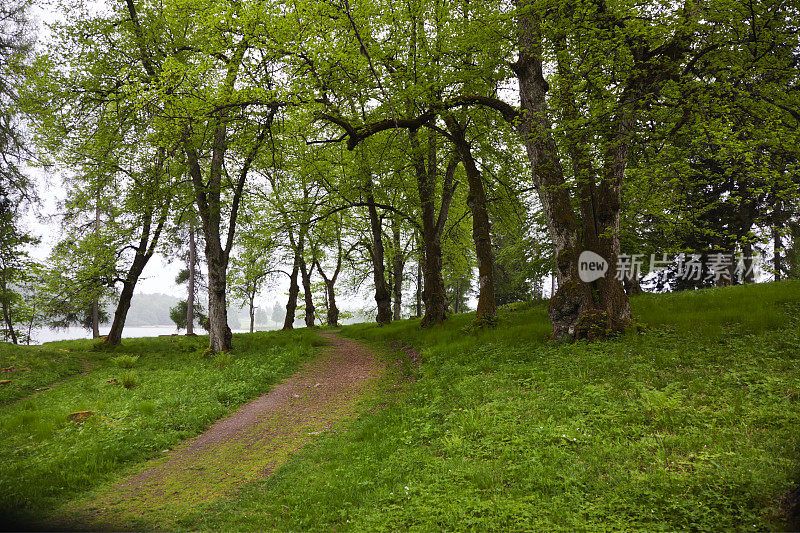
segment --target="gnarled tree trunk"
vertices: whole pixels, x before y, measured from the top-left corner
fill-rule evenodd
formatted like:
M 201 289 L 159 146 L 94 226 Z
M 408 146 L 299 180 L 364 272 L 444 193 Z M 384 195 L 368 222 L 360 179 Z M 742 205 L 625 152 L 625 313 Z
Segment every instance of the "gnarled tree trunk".
M 542 70 L 542 39 L 535 13 L 529 11 L 518 16 L 519 58 L 514 68 L 519 84 L 522 115 L 517 127 L 523 136 L 533 175 L 533 182 L 540 199 L 554 249 L 558 282 L 558 289 L 551 298 L 548 309 L 555 339 L 596 338 L 622 329 L 630 320 L 630 304 L 621 284 L 614 275 L 619 249 L 619 194 L 627 156 L 626 129 L 623 119 L 618 121 L 615 140 L 604 155 L 604 174 L 599 187 L 582 176 L 579 189 L 582 226 L 578 221 L 572 206 L 556 145 L 551 135 L 545 97 L 549 87 Z M 608 264 L 606 275 L 589 283 L 582 281 L 579 274 L 579 259 L 586 249 L 600 255 Z M 580 152 L 574 152 L 572 160 L 579 171 L 585 162 Z M 531 5 L 527 0 L 516 0 L 519 7 Z

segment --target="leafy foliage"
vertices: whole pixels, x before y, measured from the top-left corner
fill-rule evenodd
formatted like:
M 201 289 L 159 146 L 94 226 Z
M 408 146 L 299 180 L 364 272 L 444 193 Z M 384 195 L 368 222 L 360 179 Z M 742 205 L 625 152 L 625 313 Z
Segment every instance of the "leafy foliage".
M 175 324 L 179 330 L 187 328 L 188 304 L 186 300 L 180 300 L 178 304 L 170 309 L 169 314 L 170 318 Z M 195 322 L 203 327 L 207 327 L 207 318 L 204 314 L 205 309 L 203 307 L 200 303 L 194 303 L 194 316 Z

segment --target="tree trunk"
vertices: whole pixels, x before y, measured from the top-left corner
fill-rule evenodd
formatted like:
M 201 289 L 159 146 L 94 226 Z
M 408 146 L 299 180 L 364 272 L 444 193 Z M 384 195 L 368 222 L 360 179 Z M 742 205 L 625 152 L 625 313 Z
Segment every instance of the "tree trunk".
M 472 155 L 470 145 L 464 135 L 464 129 L 453 116 L 444 118 L 465 170 L 469 188 L 467 203 L 472 213 L 473 223 L 473 237 L 478 263 L 479 285 L 479 295 L 475 321 L 480 324 L 494 324 L 497 310 L 494 287 L 494 273 L 490 229 L 486 197 L 482 179 Z
M 188 280 L 186 330 L 186 336 L 194 336 L 194 309 L 195 287 L 196 250 L 195 231 L 193 224 L 190 224 L 189 231 L 189 262 L 188 267 L 189 273 Z
M 341 230 L 337 234 L 337 259 L 334 271 L 330 278 L 327 277 L 321 265 L 317 260 L 314 264 L 323 279 L 325 287 L 326 305 L 326 319 L 329 326 L 338 327 L 338 322 L 339 310 L 336 304 L 336 299 L 334 287 L 339 275 L 341 271 L 344 254 L 341 237 Z
M 781 258 L 782 241 L 780 233 L 777 227 L 772 227 L 773 247 L 773 252 L 774 256 L 773 258 L 774 280 L 779 282 L 782 278 L 782 256 Z
M 115 313 L 115 317 L 108 335 L 104 343 L 114 346 L 121 344 L 122 334 L 124 328 L 124 324 L 129 310 L 135 286 L 135 282 L 132 283 L 127 280 L 123 283 L 123 288 L 121 292 Z
M 446 317 L 446 296 L 442 273 L 442 255 L 440 239 L 437 233 L 435 214 L 435 199 L 436 181 L 435 170 L 432 166 L 426 170 L 424 160 L 420 151 L 416 133 L 412 132 L 409 136 L 414 154 L 414 164 L 417 180 L 417 185 L 421 206 L 422 232 L 422 240 L 425 260 L 423 264 L 424 288 L 422 295 L 425 306 L 424 316 L 422 317 L 421 326 L 426 327 L 442 323 Z
M 249 313 L 250 323 L 249 332 L 252 333 L 254 332 L 254 318 L 255 314 L 254 299 L 255 295 L 254 294 L 250 297 L 249 302 Z
M 226 302 L 227 268 L 234 241 L 238 212 L 249 170 L 271 126 L 274 113 L 269 115 L 258 136 L 245 157 L 234 185 L 227 225 L 227 237 L 222 240 L 223 180 L 225 155 L 228 148 L 227 124 L 228 119 L 227 112 L 223 111 L 216 117 L 211 146 L 211 157 L 208 165 L 207 180 L 203 180 L 203 170 L 199 162 L 200 157 L 196 148 L 189 142 L 184 143 L 184 148 L 204 234 L 209 286 L 209 349 L 215 352 L 228 351 L 232 345 L 232 333 L 228 325 Z M 230 64 L 226 82 L 230 88 L 235 84 L 237 69 L 245 53 L 246 46 L 240 46 Z
M 793 221 L 788 221 L 789 233 L 790 242 L 786 245 L 784 253 L 787 275 L 789 279 L 800 279 L 800 223 Z
M 622 281 L 625 292 L 628 296 L 639 294 L 643 292 L 638 277 L 633 276 Z
M 105 340 L 105 343 L 112 346 L 116 346 L 121 344 L 123 330 L 136 284 L 153 252 L 155 243 L 153 243 L 149 251 L 144 253 L 138 252 L 123 283 L 123 288 L 120 295 L 112 325 L 108 335 Z M 149 239 L 149 223 L 142 232 L 147 236 L 142 238 L 144 242 L 143 246 L 147 245 L 146 239 Z M 153 240 L 158 241 L 157 234 Z M 160 233 L 160 226 L 156 233 Z
M 295 316 L 297 305 L 297 297 L 299 293 L 298 279 L 299 267 L 299 254 L 295 252 L 293 267 L 290 277 L 289 295 L 286 307 L 286 313 L 283 327 L 282 330 L 289 330 L 293 329 L 293 324 L 295 320 Z
M 393 320 L 401 320 L 402 304 L 402 296 L 403 274 L 404 265 L 403 254 L 401 248 L 401 235 L 399 222 L 396 217 L 393 221 L 392 232 L 393 230 L 393 291 L 394 295 L 393 310 Z
M 721 287 L 730 286 L 735 284 L 736 254 L 734 249 L 722 252 L 724 257 L 726 257 L 730 262 L 725 268 L 724 272 L 717 278 L 715 285 Z
M 171 202 L 167 200 L 151 238 L 151 230 L 153 221 L 155 206 L 151 203 L 147 211 L 143 213 L 139 241 L 133 261 L 123 282 L 123 287 L 110 331 L 105 341 L 109 345 L 116 346 L 121 344 L 122 334 L 136 284 L 144 269 L 154 253 L 169 212 L 169 206 Z M 157 161 L 156 172 L 160 174 L 164 159 L 164 152 L 161 148 Z M 154 202 L 153 198 L 144 198 L 145 202 Z
M 184 147 L 194 187 L 196 202 L 202 221 L 202 227 L 205 239 L 205 252 L 207 264 L 209 293 L 209 349 L 214 352 L 225 352 L 231 348 L 232 334 L 227 321 L 226 295 L 227 283 L 227 268 L 234 227 L 228 229 L 228 243 L 223 249 L 221 233 L 221 195 L 222 167 L 227 144 L 226 127 L 220 122 L 214 132 L 211 161 L 209 167 L 207 184 L 203 179 L 202 170 L 196 150 L 188 146 Z M 235 222 L 236 204 L 232 208 L 231 222 Z
M 423 284 L 422 266 L 424 261 L 424 254 L 423 247 L 419 245 L 418 250 L 417 272 L 416 279 L 416 318 L 420 318 L 422 316 Z
M 373 277 L 375 288 L 375 299 L 377 306 L 376 322 L 380 326 L 390 323 L 392 318 L 391 301 L 385 278 L 385 253 L 382 238 L 382 225 L 376 209 L 373 195 L 369 192 L 367 196 L 367 200 L 370 223 L 372 235 L 371 257 L 373 265 Z M 371 192 L 371 180 L 368 184 Z
M 327 321 L 328 326 L 339 326 L 338 322 L 339 310 L 336 304 L 334 287 L 335 279 L 325 281 L 328 302 Z
M 339 326 L 338 322 L 339 310 L 336 304 L 335 292 L 334 287 L 340 271 L 342 262 L 342 255 L 341 242 L 339 239 L 338 246 L 339 254 L 337 258 L 337 266 L 331 278 L 327 277 L 321 266 L 318 262 L 315 263 L 319 272 L 323 279 L 325 287 L 326 303 L 327 309 L 326 314 L 327 324 L 330 326 Z
M 28 323 L 26 345 L 30 345 L 32 341 L 32 330 L 34 326 L 34 322 L 36 317 L 36 307 L 34 304 L 32 311 L 31 317 Z
M 315 327 L 315 309 L 313 301 L 313 295 L 311 285 L 311 272 L 307 267 L 305 260 L 301 255 L 299 258 L 299 264 L 304 293 L 305 305 L 305 321 L 306 327 L 311 328 Z
M 100 337 L 99 328 L 99 317 L 100 313 L 99 306 L 99 299 L 95 298 L 92 303 L 91 316 L 91 323 L 93 336 L 94 340 Z M 100 190 L 98 187 L 95 197 L 96 202 L 95 207 L 95 214 L 94 229 L 95 235 L 99 237 L 101 219 L 100 214 Z M 99 280 L 94 280 L 98 285 L 97 290 L 100 291 L 99 284 Z
M 743 245 L 742 249 L 743 257 L 743 274 L 741 280 L 742 284 L 749 284 L 755 282 L 755 275 L 753 271 L 753 265 L 754 261 L 752 256 L 753 252 L 751 244 L 748 243 Z
M 13 323 L 11 318 L 11 314 L 7 303 L 2 303 L 3 312 L 3 316 L 8 332 L 13 344 L 17 346 L 18 342 L 16 333 L 13 327 Z
M 599 185 L 580 183 L 579 191 L 583 224 L 581 228 L 573 209 L 556 145 L 551 135 L 545 97 L 549 87 L 542 70 L 542 37 L 539 32 L 537 15 L 529 11 L 518 17 L 519 58 L 513 68 L 518 78 L 523 115 L 517 126 L 524 139 L 532 170 L 534 186 L 540 199 L 554 249 L 559 289 L 551 297 L 548 309 L 555 339 L 596 338 L 621 330 L 630 320 L 630 304 L 621 284 L 613 273 L 619 251 L 619 194 L 627 157 L 627 138 L 631 117 L 625 96 L 621 97 L 621 108 L 614 120 L 612 137 L 607 140 L 602 179 Z M 588 250 L 600 255 L 609 267 L 605 276 L 589 283 L 580 280 L 578 264 L 581 253 Z M 578 147 L 574 147 L 574 163 L 583 164 Z M 519 7 L 533 5 L 527 0 L 516 0 Z
M 100 337 L 99 326 L 99 300 L 95 298 L 92 303 L 91 314 L 91 322 L 92 334 L 94 340 Z
M 206 238 L 206 256 L 208 265 L 209 301 L 210 349 L 215 352 L 227 352 L 232 346 L 232 333 L 228 325 L 226 301 L 227 279 L 227 256 L 219 246 L 214 246 L 213 240 Z
M 422 317 L 421 326 L 426 327 L 442 323 L 446 317 L 446 292 L 442 275 L 442 251 L 440 241 L 430 234 L 423 234 L 423 241 L 425 252 L 424 256 L 425 260 L 422 273 L 424 281 L 424 290 L 422 294 L 425 309 Z

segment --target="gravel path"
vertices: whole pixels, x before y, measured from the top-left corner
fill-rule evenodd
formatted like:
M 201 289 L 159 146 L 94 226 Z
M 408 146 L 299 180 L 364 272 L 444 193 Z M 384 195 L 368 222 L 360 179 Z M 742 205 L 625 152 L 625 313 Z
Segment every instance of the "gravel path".
M 270 392 L 243 406 L 230 416 L 219 420 L 203 433 L 150 462 L 142 472 L 107 489 L 90 502 L 68 504 L 64 510 L 65 520 L 62 525 L 90 529 L 127 529 L 153 522 L 163 528 L 187 511 L 229 495 L 249 482 L 268 476 L 313 437 L 333 428 L 336 424 L 357 414 L 359 401 L 385 369 L 376 356 L 360 343 L 339 337 L 333 331 L 322 334 L 330 343 L 318 358 L 305 364 L 299 372 L 273 388 Z

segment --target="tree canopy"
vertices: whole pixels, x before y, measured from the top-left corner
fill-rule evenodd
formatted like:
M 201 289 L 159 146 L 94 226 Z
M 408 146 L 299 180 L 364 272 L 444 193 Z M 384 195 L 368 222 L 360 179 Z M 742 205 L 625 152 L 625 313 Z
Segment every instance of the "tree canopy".
M 168 251 L 163 235 L 184 235 L 187 220 L 202 230 L 211 350 L 231 349 L 226 305 L 233 300 L 249 304 L 252 325 L 258 293 L 268 276 L 290 280 L 284 327 L 292 328 L 299 308 L 314 327 L 317 302 L 324 301 L 327 322 L 338 323 L 337 290 L 342 287 L 370 287 L 377 324 L 420 314 L 422 327 L 435 327 L 451 313 L 465 311 L 470 294 L 476 295 L 476 325 L 492 327 L 499 304 L 542 296 L 546 280 L 553 278 L 548 310 L 556 339 L 599 338 L 623 330 L 632 320 L 628 297 L 644 276 L 619 276 L 618 266 L 629 254 L 717 253 L 729 257 L 727 282 L 752 282 L 753 276 L 733 277 L 736 253 L 770 259 L 775 278 L 793 273 L 797 213 L 800 104 L 798 6 L 782 0 L 679 2 L 516 0 L 512 2 L 346 0 L 326 2 L 127 0 L 90 7 L 70 1 L 35 59 L 38 71 L 21 98 L 12 88 L 30 48 L 28 41 L 5 37 L 23 27 L 25 4 L 11 7 L 0 45 L 4 68 L 0 81 L 2 154 L 21 147 L 11 119 L 24 109 L 40 152 L 69 176 L 68 198 L 63 210 L 69 232 L 52 258 L 51 294 L 67 283 L 76 291 L 71 317 L 112 290 L 120 290 L 110 343 L 119 343 L 132 291 L 152 254 Z M 4 162 L 0 198 L 32 196 L 28 182 L 14 166 Z M 581 276 L 581 257 L 588 252 L 608 265 L 610 274 L 588 281 Z M 22 265 L 21 244 L 6 255 Z

